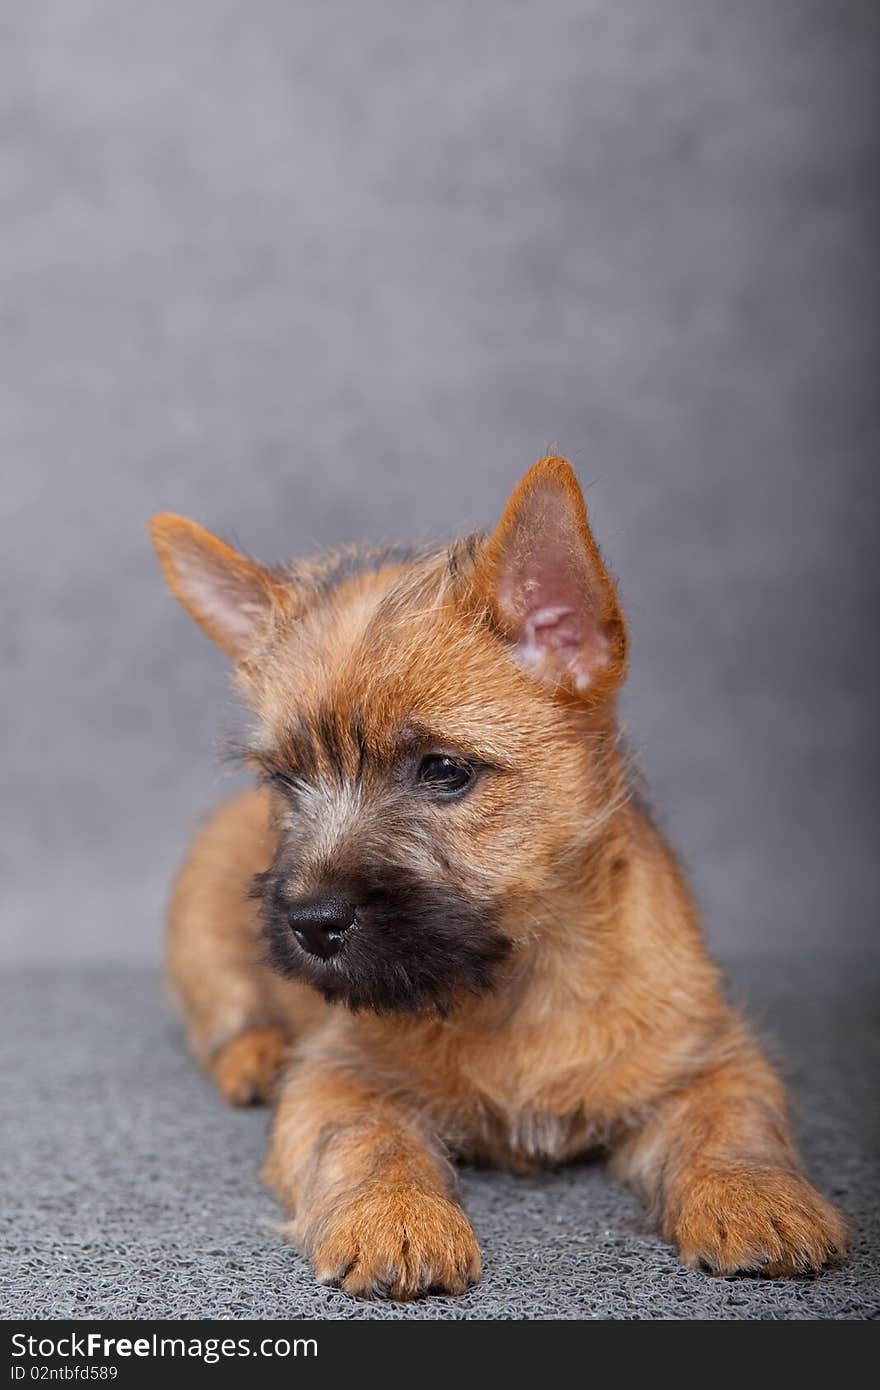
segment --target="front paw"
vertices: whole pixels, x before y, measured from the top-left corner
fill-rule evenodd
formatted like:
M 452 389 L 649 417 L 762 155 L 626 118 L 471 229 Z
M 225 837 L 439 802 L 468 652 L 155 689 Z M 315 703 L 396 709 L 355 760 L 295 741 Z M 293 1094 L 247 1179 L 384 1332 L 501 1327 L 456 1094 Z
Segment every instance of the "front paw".
M 268 1103 L 272 1100 L 277 1082 L 287 1061 L 288 1042 L 284 1034 L 275 1027 L 246 1031 L 234 1038 L 223 1047 L 211 1062 L 211 1070 L 222 1093 L 231 1104 L 239 1106 Z
M 460 1294 L 479 1279 L 481 1267 L 480 1251 L 466 1216 L 456 1203 L 435 1192 L 412 1185 L 383 1186 L 378 1184 L 335 1212 L 312 1254 L 318 1280 L 341 1288 L 350 1295 L 367 1298 L 411 1299 L 430 1292 Z
M 755 1273 L 767 1278 L 817 1273 L 824 1265 L 843 1259 L 848 1243 L 847 1220 L 804 1179 L 783 1169 L 743 1165 L 707 1173 L 694 1179 L 680 1201 L 672 1220 L 666 1223 L 665 1234 L 674 1241 L 686 1266 L 704 1268 L 713 1274 Z

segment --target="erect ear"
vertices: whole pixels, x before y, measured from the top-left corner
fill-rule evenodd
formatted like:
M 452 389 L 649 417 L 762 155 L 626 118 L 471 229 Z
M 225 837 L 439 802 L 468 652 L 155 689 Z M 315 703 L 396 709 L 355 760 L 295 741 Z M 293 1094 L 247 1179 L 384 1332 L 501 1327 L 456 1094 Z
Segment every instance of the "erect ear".
M 479 562 L 476 581 L 503 636 L 511 643 L 520 665 L 540 680 L 591 699 L 610 690 L 624 675 L 626 655 L 626 633 L 613 582 L 606 570 L 588 524 L 584 500 L 571 466 L 563 458 L 547 457 L 535 464 L 517 486 Z
M 172 592 L 192 617 L 219 646 L 237 661 L 247 657 L 266 630 L 274 610 L 284 605 L 288 595 L 285 585 L 268 570 L 243 556 L 193 521 L 170 513 L 153 516 L 150 525 L 151 535 L 167 582 Z

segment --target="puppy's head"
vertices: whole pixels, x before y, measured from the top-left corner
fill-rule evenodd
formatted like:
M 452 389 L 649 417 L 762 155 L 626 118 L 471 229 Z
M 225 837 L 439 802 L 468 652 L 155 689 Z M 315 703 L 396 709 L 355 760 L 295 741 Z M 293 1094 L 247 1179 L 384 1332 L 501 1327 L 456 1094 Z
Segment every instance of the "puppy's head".
M 353 1007 L 403 1011 L 449 1008 L 461 994 L 490 989 L 518 954 L 538 948 L 549 896 L 581 873 L 585 852 L 620 795 L 620 770 L 614 751 L 613 697 L 625 673 L 625 632 L 613 586 L 588 527 L 582 495 L 568 463 L 554 457 L 537 463 L 514 491 L 496 531 L 418 557 L 372 552 L 338 554 L 287 570 L 270 570 L 248 560 L 193 523 L 167 514 L 154 519 L 151 532 L 170 587 L 192 616 L 235 660 L 237 685 L 258 719 L 249 754 L 271 791 L 277 835 L 274 861 L 256 880 L 272 966 Z

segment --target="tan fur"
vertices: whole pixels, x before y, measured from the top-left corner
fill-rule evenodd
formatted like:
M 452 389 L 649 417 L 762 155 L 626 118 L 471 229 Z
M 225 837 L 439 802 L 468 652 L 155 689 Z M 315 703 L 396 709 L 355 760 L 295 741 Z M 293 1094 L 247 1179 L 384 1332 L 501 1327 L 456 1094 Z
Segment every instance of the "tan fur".
M 273 1100 L 276 1086 L 288 1057 L 288 1039 L 284 1031 L 278 1028 L 253 1029 L 238 1035 L 221 1047 L 210 1063 L 210 1069 L 220 1089 L 229 1101 L 236 1105 L 248 1105 L 254 1103 L 267 1103 Z
M 613 701 L 625 666 L 625 635 L 613 588 L 587 525 L 578 487 L 564 460 L 548 460 L 523 480 L 491 542 L 450 563 L 445 556 L 381 566 L 324 591 L 300 571 L 240 659 L 237 683 L 259 718 L 257 761 L 278 756 L 289 738 L 293 708 L 307 721 L 330 704 L 342 724 L 357 711 L 374 746 L 383 746 L 403 724 L 428 727 L 459 748 L 493 756 L 502 771 L 452 816 L 438 817 L 429 841 L 376 803 L 354 806 L 352 792 L 327 792 L 315 832 L 314 863 L 324 862 L 360 815 L 361 835 L 436 867 L 477 899 L 504 890 L 504 930 L 515 945 L 491 992 L 461 999 L 447 1016 L 353 1013 L 260 964 L 259 923 L 247 890 L 253 875 L 266 869 L 287 811 L 271 787 L 247 793 L 221 809 L 197 839 L 176 885 L 170 915 L 168 971 L 185 1013 L 193 1049 L 232 1101 L 268 1097 L 284 1064 L 265 1178 L 293 1213 L 292 1234 L 313 1259 L 318 1276 L 359 1295 L 410 1297 L 437 1288 L 456 1293 L 479 1276 L 479 1251 L 456 1197 L 450 1158 L 464 1156 L 527 1172 L 598 1148 L 609 1154 L 614 1172 L 641 1191 L 661 1232 L 691 1265 L 783 1275 L 818 1269 L 847 1249 L 847 1222 L 808 1184 L 792 1141 L 782 1086 L 740 1017 L 726 1003 L 679 867 L 659 834 L 628 794 L 627 771 L 618 740 Z M 584 599 L 593 623 L 572 662 L 565 642 L 535 669 L 520 669 L 498 636 L 513 641 L 528 594 L 515 569 L 506 590 L 501 572 L 512 550 L 529 551 L 516 532 L 537 488 L 553 488 L 571 510 L 583 542 Z

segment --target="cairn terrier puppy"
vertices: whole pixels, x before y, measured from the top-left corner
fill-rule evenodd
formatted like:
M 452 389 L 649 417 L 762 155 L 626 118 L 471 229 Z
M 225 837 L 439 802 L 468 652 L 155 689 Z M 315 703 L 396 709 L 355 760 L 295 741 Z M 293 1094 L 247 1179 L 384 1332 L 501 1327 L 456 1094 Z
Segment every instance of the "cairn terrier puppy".
M 247 559 L 188 519 L 160 514 L 151 527 L 170 590 L 235 663 L 235 683 L 257 720 L 247 753 L 260 785 L 223 806 L 196 839 L 172 892 L 167 961 L 194 1053 L 233 1104 L 273 1100 L 275 1112 L 265 1178 L 292 1214 L 291 1234 L 312 1260 L 317 1278 L 359 1296 L 408 1298 L 434 1291 L 458 1294 L 480 1277 L 480 1250 L 456 1194 L 455 1157 L 527 1172 L 597 1150 L 642 1194 L 658 1227 L 686 1264 L 721 1274 L 802 1275 L 844 1256 L 848 1223 L 807 1181 L 789 1126 L 782 1084 L 724 993 L 676 859 L 628 786 L 614 704 L 625 674 L 627 639 L 617 593 L 589 528 L 581 491 L 567 461 L 545 457 L 522 478 L 494 532 L 430 551 L 343 551 L 273 570 Z

